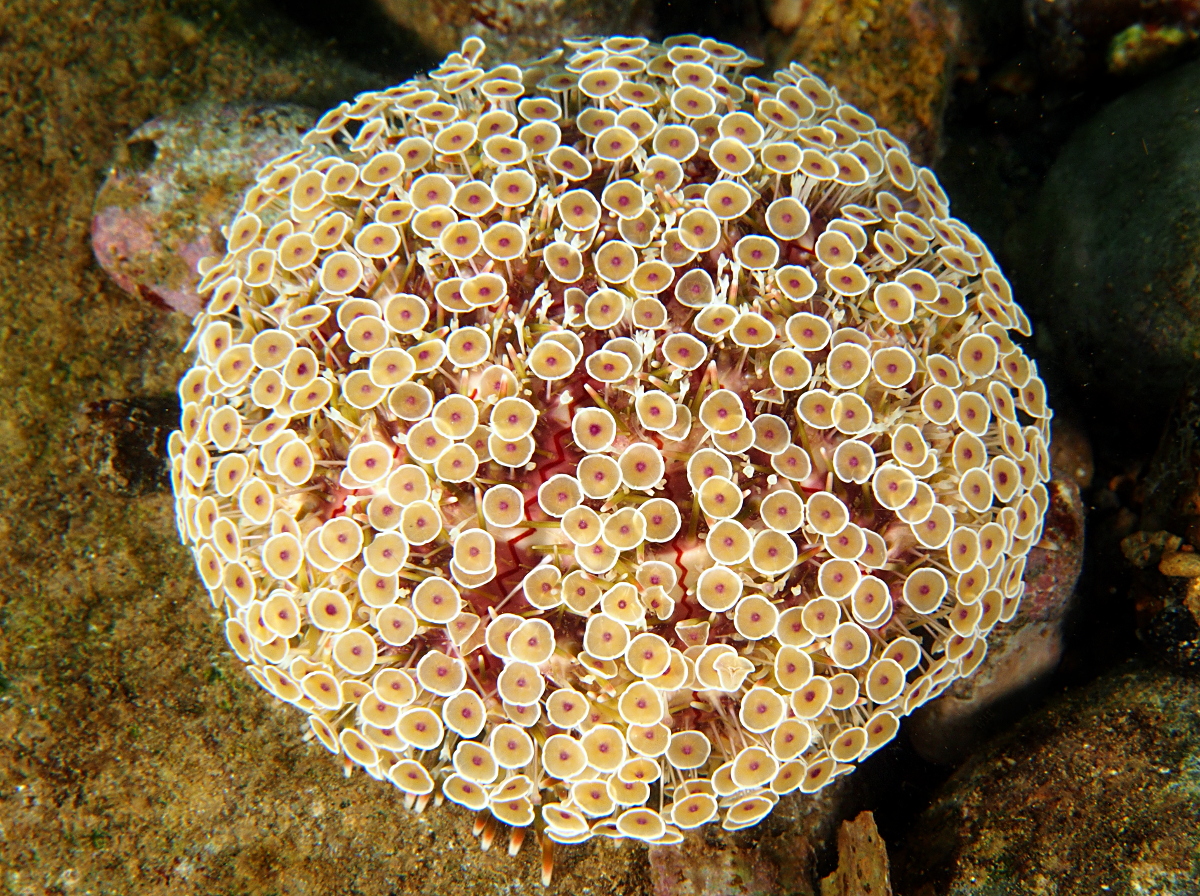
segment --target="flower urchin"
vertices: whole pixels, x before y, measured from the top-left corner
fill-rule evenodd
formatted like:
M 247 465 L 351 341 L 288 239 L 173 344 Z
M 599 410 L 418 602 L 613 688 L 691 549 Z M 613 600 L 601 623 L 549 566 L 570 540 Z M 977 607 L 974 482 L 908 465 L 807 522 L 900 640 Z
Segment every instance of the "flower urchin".
M 685 35 L 660 44 L 624 37 L 567 42 L 567 50 L 526 66 L 479 67 L 485 45 L 474 37 L 427 77 L 360 97 L 325 114 L 298 150 L 267 165 L 229 229 L 226 256 L 201 263 L 207 309 L 196 320 L 197 363 L 182 381 L 182 428 L 170 441 L 179 523 L 235 651 L 264 689 L 305 711 L 316 740 L 423 805 L 442 796 L 522 830 L 531 824 L 559 843 L 600 835 L 667 842 L 715 818 L 730 830 L 756 824 L 786 792 L 816 792 L 895 736 L 899 719 L 980 665 L 990 629 L 1017 611 L 1027 550 L 1038 540 L 1047 503 L 1049 417 L 1042 381 L 1008 332 L 1030 327 L 984 244 L 956 218 L 931 171 L 913 165 L 903 145 L 796 63 L 769 81 L 740 73 L 756 62 L 729 45 Z

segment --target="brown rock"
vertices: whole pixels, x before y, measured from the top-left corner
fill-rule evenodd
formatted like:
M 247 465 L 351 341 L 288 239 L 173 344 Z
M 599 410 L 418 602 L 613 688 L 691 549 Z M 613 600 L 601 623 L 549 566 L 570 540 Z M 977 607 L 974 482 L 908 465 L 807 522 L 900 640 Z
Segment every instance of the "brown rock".
M 83 424 L 79 428 L 78 440 L 96 476 L 112 490 L 126 495 L 135 496 L 168 490 L 170 486 L 170 465 L 167 454 L 167 442 L 170 432 L 178 428 L 180 409 L 178 398 L 172 394 L 167 396 L 104 400 L 91 403 L 87 406 Z
M 838 853 L 839 863 L 836 871 L 821 881 L 821 896 L 891 896 L 890 869 L 886 847 L 876 827 L 872 813 L 865 810 L 854 819 L 843 822 L 838 833 Z
M 1128 562 L 1140 569 L 1156 566 L 1161 560 L 1165 552 L 1176 552 L 1183 543 L 1183 539 L 1165 531 L 1152 532 L 1138 531 L 1127 536 L 1121 542 L 1122 552 Z
M 655 896 L 769 896 L 776 892 L 778 883 L 778 869 L 755 850 L 737 848 L 711 849 L 706 846 L 703 834 L 690 831 L 681 845 L 666 847 L 652 847 L 650 851 L 655 884 Z
M 928 163 L 936 156 L 940 136 L 942 114 L 948 95 L 960 37 L 960 22 L 956 10 L 944 0 L 773 0 L 767 4 L 767 16 L 777 28 L 767 39 L 768 64 L 776 67 L 794 60 L 807 66 L 836 88 L 845 100 L 876 117 L 877 122 L 907 142 L 916 157 Z
M 1062 413 L 1057 407 L 1052 426 L 1052 438 L 1050 447 L 1052 475 L 1056 478 L 1071 478 L 1083 491 L 1091 487 L 1095 470 L 1091 444 L 1086 432 L 1079 422 L 1069 415 Z
M 1200 577 L 1200 555 L 1193 551 L 1164 553 L 1158 567 L 1159 572 L 1167 576 L 1193 578 Z
M 380 9 L 398 25 L 415 33 L 427 50 L 439 57 L 456 51 L 467 36 L 476 34 L 488 43 L 488 53 L 483 62 L 490 65 L 537 58 L 559 46 L 563 38 L 590 36 L 594 34 L 632 34 L 647 31 L 651 6 L 648 0 L 576 0 L 568 3 L 557 0 L 440 0 L 432 3 L 427 0 L 377 0 Z
M 835 821 L 848 795 L 847 778 L 842 778 L 816 795 L 792 794 L 784 798 L 761 824 L 732 834 L 712 824 L 686 833 L 684 842 L 676 846 L 654 846 L 649 849 L 649 864 L 654 896 L 817 896 L 816 855 L 823 844 L 832 839 Z
M 1048 485 L 1050 502 L 1045 521 L 1043 537 L 1029 553 L 1025 576 L 1026 590 L 1020 610 L 1010 627 L 1015 628 L 1023 621 L 1058 622 L 1065 616 L 1075 583 L 1081 570 L 1086 509 L 1078 486 L 1072 480 L 1054 479 Z
M 1194 620 L 1200 624 L 1200 580 L 1193 579 L 1190 583 L 1183 602 L 1187 610 L 1191 613 Z
M 1042 896 L 1096 896 L 1100 894 L 1191 894 L 1200 889 L 1200 844 L 1195 825 L 1200 809 L 1200 684 L 1170 672 L 1133 666 L 1125 668 L 1059 700 L 1023 722 L 955 773 L 912 827 L 911 837 L 892 851 L 894 884 L 900 892 L 921 896 L 984 894 L 1038 894 Z

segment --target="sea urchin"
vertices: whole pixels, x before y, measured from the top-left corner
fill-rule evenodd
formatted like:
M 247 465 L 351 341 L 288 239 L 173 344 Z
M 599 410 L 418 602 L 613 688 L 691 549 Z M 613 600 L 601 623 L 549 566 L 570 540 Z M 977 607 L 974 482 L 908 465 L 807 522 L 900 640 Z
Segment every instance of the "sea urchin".
M 1017 611 L 1027 550 L 1038 540 L 1047 503 L 1049 417 L 1042 380 L 1008 332 L 1031 333 L 987 247 L 956 218 L 931 171 L 913 164 L 904 145 L 796 63 L 767 80 L 742 73 L 757 62 L 730 45 L 684 35 L 658 44 L 628 36 L 579 41 L 533 64 L 481 67 L 484 44 L 474 37 L 432 73 L 330 110 L 295 151 L 263 169 L 227 232 L 227 254 L 201 263 L 206 310 L 195 321 L 196 364 L 181 382 L 182 426 L 169 443 L 179 522 L 235 652 L 265 690 L 305 711 L 311 734 L 330 751 L 424 804 L 442 796 L 521 830 L 531 825 L 556 842 L 579 842 L 598 834 L 664 843 L 714 819 L 730 830 L 758 823 L 787 792 L 814 793 L 894 737 L 901 718 L 980 665 L 989 631 Z

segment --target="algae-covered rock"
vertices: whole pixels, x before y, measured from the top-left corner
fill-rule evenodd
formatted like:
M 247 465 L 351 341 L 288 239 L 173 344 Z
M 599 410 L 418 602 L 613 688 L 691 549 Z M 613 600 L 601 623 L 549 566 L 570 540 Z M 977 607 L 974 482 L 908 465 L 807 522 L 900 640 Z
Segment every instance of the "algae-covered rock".
M 806 65 L 837 88 L 842 98 L 874 116 L 879 124 L 906 141 L 917 156 L 927 162 L 936 155 L 941 132 L 942 114 L 949 93 L 960 37 L 960 22 L 955 7 L 941 0 L 837 0 L 771 0 L 765 4 L 768 18 L 777 29 L 768 36 L 767 54 L 770 65 L 784 65 L 793 60 Z
M 1100 893 L 1193 894 L 1200 890 L 1200 732 L 1200 683 L 1168 672 L 1131 665 L 1059 700 L 1028 719 L 969 762 L 950 779 L 920 818 L 893 869 L 897 890 L 917 896 L 977 896 L 1020 893 L 1091 896 Z
M 223 251 L 225 239 L 218 228 L 231 217 L 260 167 L 269 160 L 299 147 L 301 134 L 315 121 L 315 114 L 297 105 L 225 105 L 201 104 L 155 118 L 138 128 L 119 148 L 117 158 L 97 196 L 92 227 L 92 246 L 97 260 L 122 289 L 164 307 L 191 315 L 199 311 L 202 303 L 197 291 L 196 263 L 203 257 Z

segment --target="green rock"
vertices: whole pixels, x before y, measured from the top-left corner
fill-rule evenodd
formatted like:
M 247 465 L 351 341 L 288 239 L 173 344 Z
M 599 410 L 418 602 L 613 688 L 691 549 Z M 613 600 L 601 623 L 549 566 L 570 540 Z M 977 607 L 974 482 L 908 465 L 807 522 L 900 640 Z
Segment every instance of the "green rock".
M 1035 217 L 1020 237 L 1016 272 L 1020 296 L 1053 343 L 1052 352 L 1068 376 L 1082 388 L 1095 411 L 1117 413 L 1131 420 L 1159 420 L 1200 355 L 1200 64 L 1194 62 L 1117 99 L 1079 129 L 1064 148 L 1047 178 Z

